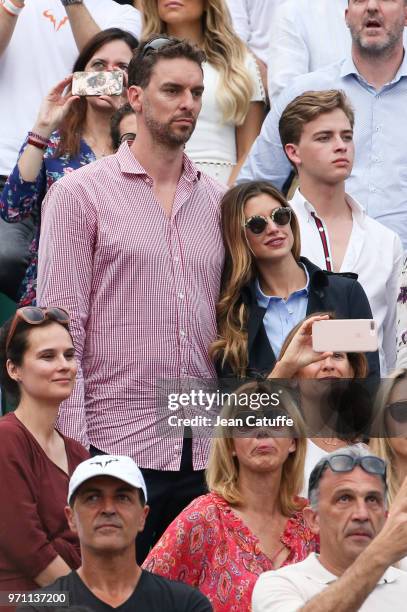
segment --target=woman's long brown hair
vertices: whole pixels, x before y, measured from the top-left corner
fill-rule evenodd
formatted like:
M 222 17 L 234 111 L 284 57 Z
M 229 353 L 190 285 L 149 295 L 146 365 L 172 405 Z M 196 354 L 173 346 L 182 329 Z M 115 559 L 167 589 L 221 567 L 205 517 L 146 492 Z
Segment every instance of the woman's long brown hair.
M 86 117 L 86 113 L 87 105 L 86 98 L 81 97 L 70 108 L 64 121 L 59 130 L 60 140 L 54 157 L 61 157 L 66 155 L 72 158 L 79 155 L 80 147 L 80 142 Z M 89 40 L 80 53 L 73 67 L 72 72 L 84 71 L 87 64 L 96 52 L 102 47 L 108 43 L 115 40 L 121 40 L 128 45 L 132 51 L 138 47 L 138 40 L 130 33 L 118 28 L 110 28 L 99 32 Z
M 248 349 L 247 326 L 248 308 L 243 302 L 241 296 L 242 288 L 250 282 L 256 275 L 255 260 L 248 246 L 244 225 L 245 220 L 244 209 L 246 202 L 251 198 L 264 194 L 268 195 L 279 202 L 283 207 L 289 207 L 287 200 L 269 181 L 250 181 L 232 188 L 224 195 L 221 205 L 221 213 L 224 243 L 225 247 L 225 263 L 222 277 L 221 292 L 217 307 L 218 339 L 210 346 L 210 354 L 216 360 L 220 361 L 222 368 L 227 361 L 236 377 L 245 377 L 248 363 Z M 300 256 L 300 234 L 298 222 L 293 211 L 290 224 L 294 238 L 292 253 L 297 262 Z

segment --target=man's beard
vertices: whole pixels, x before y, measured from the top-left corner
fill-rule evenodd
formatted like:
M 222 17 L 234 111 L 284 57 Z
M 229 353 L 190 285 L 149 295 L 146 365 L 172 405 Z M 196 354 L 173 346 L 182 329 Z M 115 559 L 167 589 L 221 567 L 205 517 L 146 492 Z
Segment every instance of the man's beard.
M 363 38 L 361 33 L 355 31 L 355 29 L 350 26 L 350 31 L 353 43 L 356 45 L 361 55 L 375 57 L 385 56 L 391 53 L 397 45 L 402 37 L 404 29 L 404 22 L 398 27 L 394 27 L 391 31 L 387 31 L 387 35 L 386 39 L 380 41 L 374 42 L 372 38 L 367 37 Z
M 179 132 L 176 132 L 171 129 L 171 122 L 167 123 L 163 123 L 153 118 L 149 112 L 145 112 L 145 121 L 148 128 L 155 141 L 169 148 L 177 148 L 186 143 L 191 136 L 195 128 L 196 120 L 188 127 L 189 128 Z

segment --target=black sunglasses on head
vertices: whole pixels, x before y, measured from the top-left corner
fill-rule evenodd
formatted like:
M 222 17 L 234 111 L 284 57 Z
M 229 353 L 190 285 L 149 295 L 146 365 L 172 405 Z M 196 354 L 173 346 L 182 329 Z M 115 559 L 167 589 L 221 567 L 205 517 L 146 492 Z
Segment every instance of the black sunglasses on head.
M 318 467 L 320 468 L 312 470 L 309 480 L 309 491 L 313 490 L 320 479 L 327 466 L 334 472 L 339 473 L 351 472 L 358 464 L 365 472 L 380 476 L 386 485 L 386 464 L 384 460 L 375 456 L 354 457 L 346 454 L 339 454 L 328 458 Z
M 180 43 L 177 41 L 171 40 L 167 38 L 161 37 L 153 40 L 145 44 L 141 51 L 141 58 L 143 58 L 151 52 L 156 51 L 165 46 L 170 45 L 175 46 Z
M 253 233 L 258 235 L 265 231 L 270 219 L 274 224 L 281 226 L 285 226 L 291 222 L 291 209 L 287 207 L 280 207 L 273 210 L 269 217 L 267 217 L 260 215 L 255 215 L 248 218 L 245 223 L 244 227 L 249 229 Z

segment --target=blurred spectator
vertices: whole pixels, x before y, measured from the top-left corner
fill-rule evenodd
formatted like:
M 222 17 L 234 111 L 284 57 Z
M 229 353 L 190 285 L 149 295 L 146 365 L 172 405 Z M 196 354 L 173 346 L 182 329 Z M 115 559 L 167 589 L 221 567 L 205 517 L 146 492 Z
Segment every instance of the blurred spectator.
M 308 436 L 304 472 L 304 488 L 300 494 L 307 497 L 308 481 L 311 472 L 318 460 L 329 453 L 334 449 L 345 447 L 357 441 L 353 436 L 339 437 L 338 417 L 345 416 L 350 431 L 355 423 L 352 406 L 349 406 L 346 415 L 338 415 L 334 405 L 329 410 L 327 399 L 329 391 L 325 384 L 313 384 L 306 381 L 332 381 L 332 389 L 335 393 L 336 382 L 353 378 L 360 379 L 366 378 L 368 371 L 367 359 L 364 353 L 339 352 L 323 353 L 315 352 L 312 348 L 312 326 L 315 321 L 333 317 L 327 313 L 308 317 L 295 326 L 285 339 L 276 365 L 268 377 L 289 380 L 293 378 L 299 379 L 299 392 L 301 412 L 305 421 Z M 355 408 L 361 417 L 362 406 L 358 403 Z M 370 421 L 364 421 L 368 425 Z
M 232 374 L 237 377 L 267 375 L 274 366 L 284 341 L 291 329 L 307 315 L 319 312 L 334 312 L 338 318 L 370 319 L 372 315 L 367 296 L 353 274 L 334 274 L 320 269 L 307 259 L 300 256 L 301 247 L 298 220 L 282 194 L 269 182 L 252 181 L 233 188 L 224 195 L 221 208 L 223 234 L 226 252 L 225 264 L 219 301 L 217 306 L 218 324 L 218 339 L 212 346 L 212 355 L 216 359 L 219 376 L 228 376 Z M 380 371 L 377 351 L 368 355 L 369 374 L 373 379 Z
M 211 612 L 212 608 L 206 598 L 196 590 L 183 584 L 167 580 L 142 570 L 136 561 L 136 536 L 143 529 L 148 512 L 146 484 L 140 471 L 132 459 L 125 456 L 108 455 L 101 457 L 93 458 L 80 464 L 72 475 L 69 485 L 68 505 L 65 510 L 71 529 L 79 535 L 82 561 L 79 569 L 61 577 L 39 593 L 67 593 L 71 611 L 77 606 L 84 606 L 94 612 L 105 612 L 116 608 L 124 612 Z M 50 610 L 40 604 L 22 608 L 30 612 Z
M 139 12 L 129 6 L 122 7 L 111 0 L 77 0 L 74 4 L 65 7 L 59 0 L 29 0 L 26 5 L 15 0 L 5 0 L 0 7 L 0 192 L 15 164 L 21 144 L 34 123 L 40 104 L 52 87 L 70 73 L 79 49 L 83 48 L 89 39 L 101 29 L 115 26 L 130 31 L 139 37 L 141 22 Z M 33 219 L 29 218 L 9 226 L 0 218 L 0 290 L 13 299 L 18 299 L 18 290 L 31 256 L 29 252 L 30 244 L 35 232 Z M 12 15 L 6 8 L 11 5 Z
M 239 37 L 248 45 L 257 60 L 262 77 L 263 85 L 267 90 L 267 73 L 268 51 L 269 43 L 274 34 L 274 26 L 275 14 L 279 5 L 283 4 L 284 0 L 226 0 L 231 15 L 234 28 Z
M 36 122 L 24 142 L 18 162 L 6 183 L 0 199 L 0 213 L 3 219 L 13 223 L 32 215 L 36 224 L 36 233 L 30 249 L 31 257 L 20 292 L 20 305 L 35 304 L 36 296 L 37 266 L 37 255 L 40 232 L 40 221 L 42 201 L 51 185 L 62 176 L 95 160 L 113 152 L 109 130 L 111 117 L 117 107 L 124 103 L 125 97 L 119 96 L 82 97 L 64 94 L 65 88 L 71 86 L 72 74 L 53 87 L 42 103 Z M 116 28 L 98 32 L 85 46 L 74 64 L 73 71 L 99 71 L 119 69 L 126 72 L 134 50 L 139 42 L 129 33 Z
M 37 110 L 52 86 L 63 79 L 71 70 L 79 49 L 80 51 L 93 35 L 101 29 L 116 27 L 129 31 L 138 38 L 140 31 L 141 20 L 137 10 L 130 6 L 121 7 L 111 0 L 77 0 L 74 4 L 65 7 L 61 1 L 52 2 L 52 8 L 47 0 L 28 1 L 17 18 L 0 9 L 0 26 L 4 33 L 2 38 L 0 70 L 0 102 L 1 130 L 0 153 L 0 175 L 7 176 L 13 167 L 21 144 L 27 132 L 34 123 Z M 20 65 L 24 65 L 24 70 L 19 70 Z
M 224 0 L 208 0 L 206 4 L 199 0 L 194 0 L 171 3 L 165 0 L 143 0 L 143 37 L 147 38 L 158 32 L 163 32 L 181 39 L 186 39 L 202 48 L 206 55 L 207 60 L 203 65 L 205 90 L 202 99 L 202 108 L 194 133 L 186 146 L 186 152 L 202 171 L 224 184 L 233 184 L 242 164 L 260 130 L 264 115 L 264 92 L 255 60 L 234 32 Z
M 244 424 L 234 427 L 218 427 L 213 439 L 207 473 L 207 482 L 210 493 L 195 500 L 176 518 L 147 557 L 144 567 L 153 573 L 184 582 L 200 589 L 210 600 L 215 612 L 229 612 L 233 610 L 250 610 L 251 594 L 257 578 L 262 572 L 301 561 L 311 552 L 317 550 L 318 540 L 313 537 L 304 521 L 302 511 L 307 501 L 298 497 L 302 482 L 306 441 L 301 417 L 288 392 L 280 396 L 279 408 L 265 407 L 255 411 L 250 409 L 252 396 L 258 398 L 260 394 L 270 395 L 273 390 L 270 384 L 253 382 L 236 389 L 236 401 L 231 400 L 221 412 L 221 418 L 239 420 Z M 290 417 L 295 422 L 295 429 L 285 428 L 285 437 L 280 429 L 278 437 L 272 437 L 272 426 L 252 426 L 249 417 L 262 421 L 263 417 L 271 419 L 278 414 Z
M 253 592 L 253 612 L 274 612 L 299 610 L 306 612 L 321 610 L 325 612 L 373 611 L 390 612 L 398 609 L 407 596 L 407 574 L 391 566 L 400 559 L 407 547 L 407 479 L 404 484 L 388 518 L 386 500 L 386 467 L 383 460 L 371 455 L 370 451 L 360 447 L 350 447 L 332 453 L 318 462 L 310 476 L 309 491 L 311 506 L 303 511 L 313 532 L 320 535 L 320 555 L 311 554 L 304 562 L 261 575 Z
M 132 142 L 135 139 L 137 131 L 137 118 L 132 108 L 129 103 L 122 106 L 113 114 L 111 118 L 110 133 L 114 152 L 116 152 L 124 140 Z
M 387 463 L 388 503 L 392 504 L 403 482 L 407 477 L 407 369 L 398 369 L 389 376 L 387 380 L 382 381 L 376 408 L 376 419 L 373 425 L 372 434 L 369 445 L 373 453 L 384 459 Z M 407 571 L 407 549 L 406 554 L 398 564 L 399 568 Z
M 407 92 L 407 58 L 404 54 L 403 43 L 403 32 L 407 14 L 407 4 L 402 0 L 390 2 L 358 2 L 350 0 L 346 19 L 352 36 L 352 52 L 342 61 L 307 75 L 297 77 L 281 94 L 275 101 L 263 125 L 262 132 L 253 147 L 239 176 L 239 181 L 258 179 L 269 179 L 278 187 L 282 187 L 290 172 L 289 162 L 285 156 L 278 133 L 278 121 L 287 104 L 304 91 L 334 89 L 343 89 L 353 105 L 357 119 L 355 133 L 356 158 L 352 173 L 347 182 L 347 192 L 362 202 L 367 214 L 378 220 L 400 235 L 403 245 L 407 249 L 407 188 L 406 161 L 407 122 L 399 122 Z
M 0 591 L 30 590 L 46 585 L 80 565 L 79 541 L 69 528 L 63 511 L 66 501 L 69 477 L 78 464 L 89 456 L 88 452 L 74 440 L 63 436 L 54 428 L 60 403 L 70 395 L 74 387 L 77 368 L 73 345 L 68 326 L 69 314 L 56 306 L 46 310 L 31 307 L 18 310 L 15 316 L 1 328 L 0 339 L 1 382 L 5 391 L 17 401 L 16 411 L 0 418 L 0 468 L 3 493 L 0 506 Z
M 407 258 L 405 258 L 399 281 L 399 292 L 397 300 L 397 367 L 407 367 Z
M 274 11 L 273 21 L 269 38 L 270 42 L 266 63 L 268 63 L 268 73 L 269 95 L 273 99 L 287 87 L 296 76 L 315 71 L 322 67 L 341 60 L 350 52 L 351 38 L 344 17 L 348 4 L 348 0 L 285 0 L 278 3 L 278 8 Z
M 344 17 L 349 0 L 285 0 L 278 3 L 273 15 L 273 21 L 270 26 L 268 53 L 266 57 L 269 94 L 273 101 L 280 92 L 291 83 L 294 77 L 314 71 L 324 66 L 340 60 L 348 53 L 351 45 L 351 38 Z
M 299 186 L 290 203 L 299 220 L 301 237 L 301 253 L 323 269 L 344 272 L 355 272 L 368 298 L 377 327 L 382 376 L 394 369 L 396 360 L 396 306 L 400 271 L 403 258 L 403 249 L 398 235 L 366 215 L 362 206 L 345 192 L 345 180 L 352 171 L 354 152 L 353 136 L 354 114 L 343 93 L 335 90 L 316 92 L 307 92 L 293 100 L 282 113 L 279 124 L 279 133 L 285 152 L 299 176 Z
M 215 303 L 218 297 L 223 258 L 219 206 L 222 190 L 214 180 L 199 172 L 182 150 L 192 132 L 200 109 L 203 88 L 202 51 L 186 42 L 160 37 L 147 43 L 132 60 L 129 67 L 129 101 L 137 117 L 137 137 L 130 147 L 124 142 L 117 153 L 67 175 L 52 186 L 44 202 L 39 257 L 38 300 L 40 304 L 58 303 L 62 298 L 71 313 L 77 357 L 81 367 L 75 394 L 61 410 L 61 427 L 78 439 L 90 442 L 93 453 L 102 452 L 124 453 L 137 458 L 150 489 L 153 508 L 138 544 L 138 553 L 142 559 L 171 521 L 190 501 L 204 491 L 203 471 L 206 466 L 209 441 L 182 439 L 183 432 L 165 437 L 157 433 L 160 406 L 157 397 L 161 379 L 176 380 L 182 377 L 212 378 L 215 373 L 207 348 L 216 335 Z M 168 414 L 168 399 L 163 408 L 163 420 Z

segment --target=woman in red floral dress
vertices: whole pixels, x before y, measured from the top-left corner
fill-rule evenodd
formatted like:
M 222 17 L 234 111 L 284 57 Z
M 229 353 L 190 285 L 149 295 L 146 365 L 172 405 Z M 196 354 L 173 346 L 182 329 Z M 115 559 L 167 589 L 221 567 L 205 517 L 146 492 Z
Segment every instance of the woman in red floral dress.
M 175 519 L 149 554 L 143 567 L 148 570 L 174 580 L 179 580 L 199 588 L 210 600 L 215 612 L 251 611 L 251 595 L 256 580 L 262 572 L 301 561 L 318 548 L 318 541 L 304 521 L 302 510 L 307 501 L 297 496 L 302 486 L 306 441 L 301 435 L 303 431 L 301 417 L 288 392 L 266 382 L 251 382 L 235 391 L 234 400 L 223 409 L 222 416 L 233 420 L 233 424 L 218 430 L 213 440 L 207 473 L 209 493 L 196 499 Z M 270 395 L 278 391 L 278 406 L 263 406 L 257 410 L 259 393 Z M 280 426 L 284 415 L 292 418 L 296 429 Z

